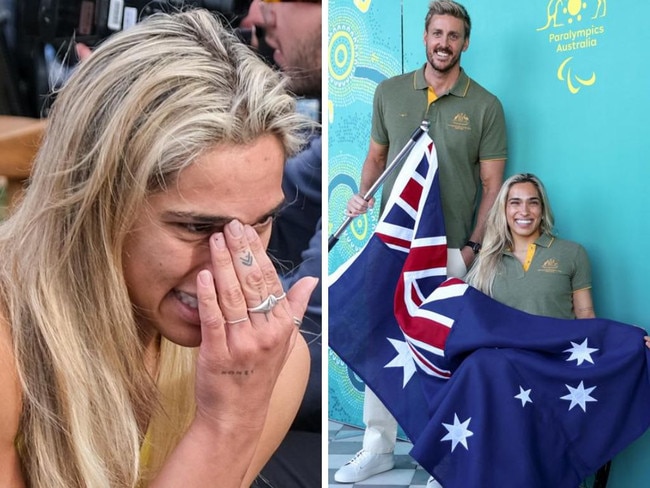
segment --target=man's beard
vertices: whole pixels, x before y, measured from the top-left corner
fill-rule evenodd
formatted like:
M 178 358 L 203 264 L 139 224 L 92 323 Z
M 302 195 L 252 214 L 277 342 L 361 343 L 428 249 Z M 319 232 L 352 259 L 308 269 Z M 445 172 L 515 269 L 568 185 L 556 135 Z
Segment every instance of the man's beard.
M 434 56 L 433 52 L 431 55 L 428 55 L 428 61 L 432 68 L 438 72 L 444 74 L 449 72 L 457 66 L 460 62 L 461 57 L 460 54 L 456 58 L 452 58 L 450 63 L 443 66 L 439 66 L 434 63 Z M 448 50 L 444 52 L 449 52 Z
M 297 44 L 291 58 L 287 63 L 289 66 L 283 69 L 290 79 L 289 87 L 293 93 L 299 96 L 312 97 L 320 97 L 322 92 L 321 53 L 321 46 L 320 31 L 316 31 L 308 38 Z

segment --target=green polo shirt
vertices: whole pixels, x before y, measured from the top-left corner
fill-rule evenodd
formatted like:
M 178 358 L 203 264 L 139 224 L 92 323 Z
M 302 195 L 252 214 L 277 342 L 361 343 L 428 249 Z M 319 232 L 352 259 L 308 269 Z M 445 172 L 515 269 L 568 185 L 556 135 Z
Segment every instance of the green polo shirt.
M 391 162 L 408 141 L 412 134 L 425 118 L 430 122 L 429 134 L 435 144 L 438 158 L 442 205 L 449 248 L 460 248 L 465 244 L 473 228 L 480 188 L 479 161 L 500 160 L 506 158 L 506 128 L 502 105 L 496 97 L 467 76 L 462 68 L 458 80 L 449 92 L 438 96 L 427 109 L 429 88 L 424 77 L 424 66 L 418 70 L 384 80 L 376 89 L 374 99 L 371 137 L 376 143 L 389 146 L 387 163 Z M 397 168 L 384 183 L 382 195 L 382 211 L 398 174 Z
M 583 289 L 591 288 L 591 269 L 585 249 L 577 243 L 556 238 L 543 233 L 529 249 L 528 258 L 524 266 L 510 251 L 503 252 L 502 267 L 495 278 L 492 291 L 493 298 L 509 306 L 532 314 L 559 318 L 574 319 L 575 315 L 573 308 L 573 292 Z

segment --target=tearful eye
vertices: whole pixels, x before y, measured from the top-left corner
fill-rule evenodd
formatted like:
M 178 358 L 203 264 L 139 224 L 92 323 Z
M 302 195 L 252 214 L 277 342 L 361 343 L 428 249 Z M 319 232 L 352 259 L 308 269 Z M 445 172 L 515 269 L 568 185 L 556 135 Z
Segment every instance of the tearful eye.
M 182 234 L 182 238 L 191 240 L 202 239 L 217 232 L 223 232 L 225 226 L 231 219 L 227 218 L 201 219 L 192 217 L 181 219 L 173 219 L 169 224 L 176 228 Z M 251 225 L 256 232 L 260 234 L 269 230 L 276 216 L 277 212 L 261 217 L 263 220 Z
M 188 232 L 194 234 L 211 234 L 216 230 L 214 224 L 200 223 L 179 223 L 178 225 L 183 229 Z

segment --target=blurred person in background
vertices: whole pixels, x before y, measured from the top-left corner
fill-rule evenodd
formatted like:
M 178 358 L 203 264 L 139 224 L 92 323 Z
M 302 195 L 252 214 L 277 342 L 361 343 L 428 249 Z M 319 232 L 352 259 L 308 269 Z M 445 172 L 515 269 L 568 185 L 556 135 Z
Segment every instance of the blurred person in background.
M 321 121 L 322 65 L 321 61 L 322 25 L 322 9 L 320 1 L 269 1 L 253 0 L 247 16 L 243 18 L 240 27 L 253 30 L 252 44 L 258 48 L 287 75 L 290 89 L 297 98 L 298 111 L 317 121 Z M 278 271 L 286 287 L 305 276 L 321 276 L 322 256 L 322 139 L 319 131 L 310 135 L 308 145 L 298 154 L 287 161 L 283 178 L 283 187 L 287 204 L 275 219 L 268 251 L 276 260 Z M 321 486 L 322 442 L 322 391 L 321 288 L 320 284 L 310 299 L 301 329 L 310 349 L 312 365 L 306 394 L 295 421 L 281 446 L 264 469 L 255 487 L 308 487 Z

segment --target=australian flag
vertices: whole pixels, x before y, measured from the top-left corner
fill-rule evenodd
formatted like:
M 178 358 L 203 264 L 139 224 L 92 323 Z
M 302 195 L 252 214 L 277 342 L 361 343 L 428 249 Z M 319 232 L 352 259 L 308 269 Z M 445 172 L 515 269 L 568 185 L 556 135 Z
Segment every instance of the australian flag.
M 361 377 L 391 411 L 414 445 L 411 455 L 446 488 L 488 487 L 515 488 L 576 488 L 580 482 L 647 430 L 650 423 L 650 352 L 644 347 L 642 328 L 603 319 L 569 320 L 535 316 L 507 307 L 457 279 L 446 280 L 446 242 L 439 196 L 435 146 L 426 136 L 412 150 L 401 171 L 374 235 L 360 253 L 333 274 L 329 290 L 329 346 Z

